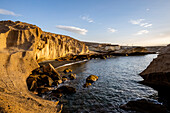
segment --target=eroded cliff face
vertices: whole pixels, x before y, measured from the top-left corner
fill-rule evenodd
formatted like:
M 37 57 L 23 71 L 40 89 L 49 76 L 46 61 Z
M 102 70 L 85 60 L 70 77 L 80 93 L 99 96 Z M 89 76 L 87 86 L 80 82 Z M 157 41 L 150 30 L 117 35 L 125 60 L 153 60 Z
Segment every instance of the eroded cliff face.
M 26 79 L 31 73 L 35 69 L 39 67 L 37 62 L 39 61 L 55 59 L 59 57 L 63 57 L 70 54 L 84 54 L 88 53 L 88 48 L 83 42 L 79 41 L 67 36 L 54 34 L 50 33 L 44 32 L 38 27 L 34 25 L 29 24 L 17 21 L 18 22 L 8 21 L 0 21 L 0 111 L 10 112 L 25 113 L 27 112 L 32 113 L 32 112 L 37 113 L 53 113 L 59 111 L 56 106 L 57 104 L 51 101 L 44 100 L 34 95 L 29 92 L 26 83 Z
M 34 25 L 29 24 L 17 21 L 16 22 L 10 21 L 1 21 L 0 24 L 0 50 L 6 49 L 12 51 L 10 50 L 17 51 L 29 51 L 33 51 L 34 54 L 33 54 L 37 61 L 48 60 L 55 59 L 59 57 L 63 57 L 69 54 L 85 54 L 89 51 L 87 46 L 82 42 L 72 38 L 68 36 L 61 35 L 45 32 L 44 32 L 38 27 Z
M 148 69 L 145 69 L 141 74 L 140 72 L 141 77 L 143 77 L 145 83 L 153 85 L 164 86 L 170 87 L 170 45 L 169 45 L 163 49 L 162 50 L 160 54 L 157 58 L 153 60 L 147 68 Z
M 44 32 L 42 33 L 41 33 L 40 37 L 34 49 L 34 50 L 36 57 L 37 60 L 42 61 L 40 60 L 55 59 L 61 57 L 63 57 L 72 54 L 74 55 L 79 54 L 85 54 L 89 52 L 88 48 L 84 43 L 74 39 L 68 36 L 60 35 Z

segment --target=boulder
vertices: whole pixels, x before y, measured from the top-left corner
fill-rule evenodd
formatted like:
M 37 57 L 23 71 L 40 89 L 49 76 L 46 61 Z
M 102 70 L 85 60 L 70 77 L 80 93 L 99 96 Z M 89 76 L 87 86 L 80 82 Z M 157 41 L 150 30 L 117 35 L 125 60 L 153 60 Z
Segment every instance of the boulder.
M 129 111 L 134 111 L 142 113 L 167 113 L 167 108 L 161 104 L 157 102 L 149 100 L 144 99 L 140 99 L 140 100 L 133 101 L 129 101 L 127 104 L 119 106 L 121 107 L 119 108 L 121 108 L 128 111 L 131 110 Z
M 71 73 L 71 74 L 67 76 L 71 79 L 69 80 L 72 80 L 76 79 L 76 74 Z
M 30 91 L 34 91 L 38 88 L 37 81 L 38 80 L 33 80 L 30 87 L 28 87 Z
M 46 74 L 50 77 L 55 81 L 56 80 L 60 80 L 61 79 L 61 75 L 59 74 L 57 70 L 55 70 L 55 69 L 50 63 L 46 66 L 43 65 L 43 70 L 44 74 Z
M 87 82 L 82 86 L 85 88 L 90 86 L 91 85 L 93 84 Z
M 41 75 L 39 80 L 38 78 L 38 86 L 46 85 L 47 86 L 52 86 L 52 83 L 55 81 L 51 80 L 53 79 L 46 75 L 42 75 Z
M 37 91 L 39 95 L 42 94 L 43 94 L 50 91 L 48 88 L 37 88 Z
M 104 56 L 101 56 L 100 59 L 106 59 L 108 57 Z
M 43 74 L 42 70 L 39 68 L 38 68 L 32 71 L 33 76 L 34 75 L 39 74 Z
M 28 77 L 26 81 L 27 83 L 28 89 L 31 91 L 33 91 L 38 88 L 37 81 L 37 77 L 29 76 L 31 77 Z
M 63 76 L 62 79 L 63 82 L 68 81 L 68 78 L 65 76 Z
M 72 72 L 72 70 L 68 68 L 67 68 L 62 72 L 67 73 Z
M 63 82 L 62 80 L 55 80 L 52 85 L 57 86 Z
M 98 80 L 98 76 L 94 75 L 89 75 L 91 76 L 87 77 L 86 82 L 88 83 L 92 83 Z
M 31 75 L 27 78 L 26 82 L 27 82 L 28 89 L 32 91 L 35 91 L 38 87 L 43 86 L 52 86 L 53 82 L 54 82 L 49 76 L 45 75 Z
M 56 89 L 58 90 L 53 90 L 52 93 L 58 93 L 69 94 L 76 93 L 76 89 L 74 87 L 68 86 L 62 86 L 58 88 Z
M 54 93 L 53 91 L 52 95 L 58 98 L 60 98 L 64 95 L 61 93 Z
M 60 85 L 62 82 L 62 80 L 54 80 L 57 81 Z

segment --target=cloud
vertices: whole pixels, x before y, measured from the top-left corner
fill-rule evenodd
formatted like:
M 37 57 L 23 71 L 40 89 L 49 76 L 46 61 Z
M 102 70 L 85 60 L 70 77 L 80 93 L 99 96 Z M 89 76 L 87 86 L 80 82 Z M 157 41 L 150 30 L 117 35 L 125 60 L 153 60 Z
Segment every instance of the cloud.
M 117 30 L 112 28 L 108 28 L 108 31 L 112 33 L 116 32 Z
M 151 9 L 147 8 L 146 11 L 149 11 Z
M 130 20 L 131 25 L 132 24 L 141 26 L 147 28 L 147 27 L 151 27 L 152 25 L 152 24 L 144 22 L 142 22 L 146 20 L 144 19 L 139 19 L 135 20 Z
M 151 24 L 147 24 L 143 27 L 151 27 L 153 25 Z
M 87 35 L 86 34 L 88 31 L 89 30 L 78 28 L 79 27 L 69 26 L 58 25 L 56 26 L 59 30 L 60 29 L 71 32 L 83 35 Z
M 143 21 L 145 20 L 143 19 L 140 19 L 136 20 L 130 20 L 130 23 L 133 24 L 138 25 Z
M 90 23 L 94 23 L 94 20 L 92 19 L 88 16 L 81 16 L 81 19 L 86 21 Z
M 147 30 L 141 30 L 139 31 L 135 34 L 133 35 L 140 35 L 149 33 L 149 31 Z
M 20 16 L 22 15 L 16 14 L 14 12 L 3 9 L 0 9 L 0 14 L 5 15 Z

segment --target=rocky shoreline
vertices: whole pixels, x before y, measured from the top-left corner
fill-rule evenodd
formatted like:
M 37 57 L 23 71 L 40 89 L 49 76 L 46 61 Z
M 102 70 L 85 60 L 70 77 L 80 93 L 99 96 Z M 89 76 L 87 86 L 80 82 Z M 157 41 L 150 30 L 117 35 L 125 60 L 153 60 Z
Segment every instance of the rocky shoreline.
M 47 87 L 61 83 L 60 78 L 63 81 L 67 79 L 67 77 L 59 76 L 53 67 L 49 65 L 42 68 L 49 70 L 47 71 L 43 70 L 42 74 L 39 70 L 43 67 L 37 63 L 40 62 L 50 60 L 54 60 L 58 61 L 58 65 L 68 62 L 81 61 L 87 59 L 89 60 L 95 58 L 105 59 L 112 56 L 121 56 L 142 55 L 154 53 L 146 50 L 145 48 L 138 47 L 127 49 L 122 49 L 118 51 L 101 52 L 99 51 L 94 53 L 89 50 L 88 46 L 86 46 L 84 42 L 79 41 L 68 36 L 45 32 L 35 25 L 30 24 L 18 21 L 15 22 L 11 21 L 0 21 L 0 83 L 0 111 L 4 112 L 8 112 L 37 113 L 48 113 L 61 112 L 62 108 L 62 105 L 58 105 L 58 101 L 54 102 L 43 99 L 33 94 L 29 90 L 40 94 L 45 91 L 50 90 L 41 86 L 47 86 Z M 162 62 L 162 60 L 158 60 L 163 58 L 163 64 L 166 64 L 161 66 L 164 68 L 156 69 L 160 72 L 166 72 L 166 79 L 169 71 L 161 70 L 162 69 L 166 69 L 169 70 L 169 67 L 167 68 L 169 65 L 167 58 L 169 58 L 169 48 L 167 52 L 161 54 L 155 62 Z M 144 79 L 149 78 L 148 75 L 150 76 L 152 75 L 147 72 L 152 73 L 154 69 L 150 69 L 148 66 L 148 71 L 144 71 L 141 75 Z M 62 89 L 64 93 L 71 89 L 75 93 L 74 88 L 64 87 Z M 164 79 L 161 83 L 165 83 L 169 85 L 169 80 Z M 95 81 L 99 78 L 96 77 L 89 77 Z M 74 78 L 75 74 L 70 75 L 70 79 Z M 88 79 L 86 86 L 90 85 L 93 82 L 88 82 Z M 57 91 L 52 91 L 54 92 L 61 93 L 61 89 Z M 155 82 L 155 80 L 148 79 L 149 83 L 151 81 Z M 46 81 L 43 83 L 41 82 L 35 83 L 42 80 Z M 156 68 L 160 67 L 156 63 Z M 36 89 L 36 83 L 38 87 Z
M 58 102 L 54 102 L 42 99 L 42 98 L 35 95 L 29 91 L 27 85 L 26 80 L 33 70 L 39 68 L 38 62 L 43 61 L 49 60 L 53 60 L 60 57 L 63 57 L 69 54 L 84 54 L 88 53 L 88 47 L 82 42 L 67 36 L 50 33 L 44 32 L 38 27 L 34 25 L 18 21 L 14 22 L 9 20 L 10 21 L 0 21 L 0 78 L 0 111 L 10 112 L 35 113 L 48 113 L 61 112 L 61 107 L 63 106 L 58 106 Z

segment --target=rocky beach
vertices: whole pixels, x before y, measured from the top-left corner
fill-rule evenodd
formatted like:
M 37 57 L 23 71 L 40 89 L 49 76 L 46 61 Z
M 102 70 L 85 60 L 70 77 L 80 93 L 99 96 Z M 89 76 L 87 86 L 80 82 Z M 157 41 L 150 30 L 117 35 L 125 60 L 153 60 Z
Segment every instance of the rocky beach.
M 91 60 L 112 58 L 116 56 L 122 56 L 126 57 L 136 56 L 159 53 L 158 57 L 152 61 L 148 67 L 144 71 L 139 74 L 144 80 L 140 83 L 148 85 L 154 88 L 159 91 L 163 89 L 168 90 L 170 86 L 170 80 L 169 76 L 170 70 L 170 64 L 169 60 L 170 56 L 170 44 L 166 47 L 161 46 L 159 47 L 123 46 L 101 43 L 96 43 L 86 42 L 80 41 L 68 36 L 51 33 L 42 31 L 38 26 L 18 21 L 14 22 L 10 20 L 6 21 L 0 21 L 0 112 L 25 113 L 47 113 L 62 112 L 63 104 L 58 101 L 57 99 L 52 101 L 45 99 L 41 98 L 42 94 L 46 94 L 50 91 L 56 98 L 60 98 L 64 94 L 72 94 L 76 93 L 76 88 L 69 86 L 64 84 L 67 81 L 72 81 L 76 80 L 77 75 L 68 68 L 61 73 L 56 68 L 65 64 L 83 61 L 87 62 Z M 99 76 L 92 73 L 88 75 L 83 83 L 82 87 L 87 88 L 94 84 L 101 79 Z M 162 112 L 167 112 L 167 108 L 161 106 L 153 105 L 152 101 L 151 104 L 148 101 L 139 101 L 139 105 L 146 104 L 146 103 L 155 109 L 162 109 Z M 129 109 L 128 105 L 121 108 Z M 132 110 L 138 111 L 138 107 Z M 60 86 L 62 83 L 65 85 Z

